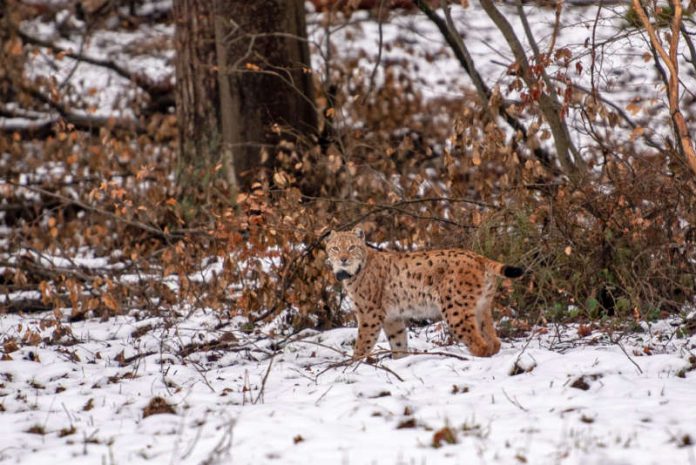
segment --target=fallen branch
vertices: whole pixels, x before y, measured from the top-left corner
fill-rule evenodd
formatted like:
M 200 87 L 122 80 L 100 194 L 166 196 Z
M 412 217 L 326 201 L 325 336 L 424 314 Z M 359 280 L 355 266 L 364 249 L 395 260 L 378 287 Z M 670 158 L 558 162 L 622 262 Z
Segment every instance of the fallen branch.
M 11 313 L 39 313 L 52 310 L 54 307 L 50 304 L 44 304 L 41 299 L 19 299 L 15 300 L 7 300 L 3 303 L 0 303 L 0 314 Z M 69 301 L 67 294 L 62 299 L 67 304 Z
M 161 238 L 170 243 L 175 240 L 183 239 L 185 235 L 181 233 L 173 232 L 169 233 L 150 225 L 144 223 L 119 216 L 113 213 L 85 203 L 77 199 L 72 199 L 57 193 L 48 191 L 39 187 L 20 184 L 13 181 L 6 180 L 6 183 L 17 188 L 21 188 L 56 199 L 60 200 L 66 204 L 70 204 L 75 205 L 85 210 L 94 212 L 130 226 L 140 229 Z
M 177 355 L 182 358 L 185 358 L 194 353 L 201 352 L 206 352 L 216 350 L 227 352 L 238 351 L 234 349 L 240 349 L 239 344 L 236 340 L 219 340 L 201 343 L 193 342 L 185 346 L 179 351 Z M 242 349 L 249 349 L 247 346 Z
M 341 367 L 345 367 L 346 368 L 354 366 L 356 370 L 361 364 L 365 364 L 384 371 L 393 376 L 401 382 L 405 380 L 391 369 L 380 364 L 378 364 L 378 361 L 371 361 L 370 358 L 363 360 L 354 360 L 352 357 L 342 361 L 330 364 L 323 370 L 316 375 L 315 379 L 319 379 L 317 378 L 330 370 Z
M 112 71 L 118 75 L 131 81 L 151 96 L 152 100 L 159 100 L 166 98 L 173 106 L 174 102 L 173 92 L 174 88 L 172 83 L 168 81 L 153 82 L 145 75 L 141 73 L 135 73 L 125 68 L 110 60 L 106 60 L 92 57 L 64 48 L 45 40 L 34 37 L 18 29 L 17 34 L 26 43 L 43 47 L 72 59 L 94 65 L 106 68 Z
M 453 358 L 463 361 L 469 361 L 470 359 L 466 357 L 452 353 L 436 351 L 408 351 L 406 355 L 431 355 L 444 357 Z
M 91 115 L 84 113 L 80 113 L 70 110 L 60 103 L 53 100 L 36 89 L 26 85 L 22 85 L 21 90 L 32 97 L 54 109 L 66 123 L 72 124 L 76 129 L 93 132 L 98 132 L 99 128 L 104 128 L 127 131 L 131 132 L 134 131 L 141 135 L 147 132 L 140 122 L 134 119 L 109 116 L 103 116 Z M 49 121 L 35 128 L 41 132 L 46 132 Z M 8 132 L 3 126 L 0 126 L 0 130 Z M 47 115 L 48 119 L 53 116 Z M 53 121 L 49 125 L 53 126 Z
M 149 356 L 154 355 L 158 353 L 158 351 L 147 351 L 145 352 L 141 352 L 131 356 L 127 357 L 123 356 L 123 352 L 119 353 L 115 359 L 119 364 L 120 367 L 124 367 L 129 365 L 133 362 Z

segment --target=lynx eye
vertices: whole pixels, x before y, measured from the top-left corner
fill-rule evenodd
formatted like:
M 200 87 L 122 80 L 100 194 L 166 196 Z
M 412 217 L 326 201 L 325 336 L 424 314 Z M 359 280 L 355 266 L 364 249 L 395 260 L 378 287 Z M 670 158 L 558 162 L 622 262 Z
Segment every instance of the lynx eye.
M 338 247 L 333 246 L 335 247 L 330 247 L 328 251 L 330 252 L 328 253 L 338 253 L 339 250 Z
M 349 252 L 353 252 L 353 251 L 357 250 L 358 247 L 355 245 L 351 245 L 348 249 Z

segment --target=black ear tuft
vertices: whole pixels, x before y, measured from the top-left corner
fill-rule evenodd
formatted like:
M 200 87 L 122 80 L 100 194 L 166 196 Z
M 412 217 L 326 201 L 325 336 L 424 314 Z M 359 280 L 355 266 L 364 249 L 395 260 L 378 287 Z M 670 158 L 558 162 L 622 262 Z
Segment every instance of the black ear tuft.
M 507 277 L 508 278 L 517 278 L 523 275 L 525 272 L 523 268 L 506 265 L 504 265 L 502 271 L 503 276 Z

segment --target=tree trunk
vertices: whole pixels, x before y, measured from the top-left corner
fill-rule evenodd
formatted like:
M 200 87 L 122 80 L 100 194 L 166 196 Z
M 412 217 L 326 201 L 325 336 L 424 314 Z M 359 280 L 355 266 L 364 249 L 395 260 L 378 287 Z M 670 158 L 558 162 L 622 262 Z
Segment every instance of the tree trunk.
M 306 36 L 304 5 L 303 0 L 225 0 L 228 10 L 239 12 L 228 25 L 228 62 L 233 65 L 229 75 L 233 106 L 237 115 L 232 131 L 232 138 L 236 151 L 235 165 L 241 177 L 242 184 L 247 186 L 260 162 L 260 148 L 267 147 L 271 153 L 268 165 L 273 166 L 272 147 L 282 139 L 294 140 L 299 137 L 316 135 L 317 118 L 314 100 L 309 52 Z
M 19 86 L 17 84 L 23 82 L 23 78 L 25 59 L 25 52 L 22 47 L 22 42 L 17 34 L 18 30 L 18 25 L 20 21 L 19 6 L 16 1 L 10 0 L 5 4 L 0 0 L 0 102 L 6 103 L 15 101 L 17 97 L 16 93 Z
M 215 172 L 214 168 L 220 161 L 219 149 L 221 139 L 220 106 L 216 68 L 217 62 L 214 39 L 214 18 L 207 0 L 176 0 L 173 4 L 173 14 L 176 27 L 175 34 L 176 58 L 176 109 L 179 138 L 179 151 L 177 161 L 177 182 L 184 197 L 196 196 L 196 193 L 206 189 Z
M 272 169 L 276 144 L 283 139 L 295 140 L 314 136 L 317 126 L 304 15 L 303 0 L 217 0 L 213 2 L 202 0 L 174 0 L 176 35 L 177 114 L 180 140 L 178 164 L 178 181 L 184 195 L 207 185 L 221 172 L 233 191 L 238 178 L 240 189 L 248 188 L 263 166 Z M 269 156 L 262 158 L 264 147 Z

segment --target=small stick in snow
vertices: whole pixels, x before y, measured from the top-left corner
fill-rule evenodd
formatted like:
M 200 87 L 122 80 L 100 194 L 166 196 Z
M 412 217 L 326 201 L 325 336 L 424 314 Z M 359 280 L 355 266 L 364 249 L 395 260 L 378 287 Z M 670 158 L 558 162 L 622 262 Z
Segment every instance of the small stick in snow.
M 464 361 L 469 361 L 469 358 L 456 354 L 447 352 L 433 351 L 412 351 L 407 353 L 410 355 L 432 355 L 446 357 L 453 358 Z
M 233 442 L 233 431 L 236 424 L 236 419 L 230 419 L 218 443 L 209 454 L 207 458 L 200 463 L 205 464 L 213 464 L 226 462 L 229 463 L 229 460 L 225 461 L 225 458 L 229 459 L 231 456 L 231 450 Z
M 322 399 L 327 395 L 330 390 L 332 390 L 335 385 L 333 384 L 329 386 L 329 387 L 315 402 L 315 406 L 318 406 Z
M 643 371 L 639 365 L 633 359 L 628 353 L 623 346 L 619 341 L 620 335 L 615 341 L 612 337 L 611 342 L 617 345 L 622 351 L 626 356 L 631 363 L 635 366 L 640 374 L 643 374 Z
M 528 409 L 522 406 L 515 396 L 515 398 L 514 399 L 510 397 L 503 387 L 502 391 L 504 395 L 507 399 L 508 401 L 521 410 L 528 413 Z
M 267 380 L 270 373 L 274 358 L 275 355 L 274 355 L 270 357 L 269 363 L 266 371 L 262 380 L 262 383 L 260 387 L 259 392 L 253 404 L 255 404 L 259 402 L 259 400 L 263 400 L 262 398 L 264 393 Z
M 355 370 L 362 364 L 366 364 L 371 366 L 382 370 L 390 374 L 403 383 L 404 379 L 392 370 L 389 368 L 377 363 L 371 363 L 367 361 L 359 360 L 355 366 Z M 316 380 L 318 377 L 332 369 L 343 367 L 347 368 L 353 365 L 356 361 L 351 358 L 346 359 L 346 360 L 328 365 L 327 367 L 316 375 Z

